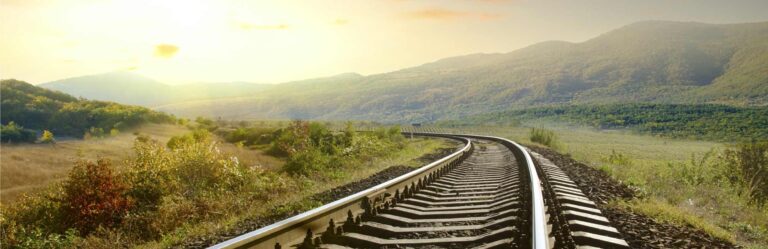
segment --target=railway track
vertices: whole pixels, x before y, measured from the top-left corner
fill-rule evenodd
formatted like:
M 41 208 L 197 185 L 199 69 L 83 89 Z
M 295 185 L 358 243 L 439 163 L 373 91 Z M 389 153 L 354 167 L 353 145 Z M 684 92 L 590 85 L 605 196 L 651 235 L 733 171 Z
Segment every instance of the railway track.
M 584 196 L 580 189 L 554 164 L 539 154 L 533 153 L 511 141 L 498 137 L 428 133 L 413 133 L 420 136 L 443 137 L 462 141 L 464 145 L 454 153 L 402 176 L 334 202 L 213 246 L 212 248 L 463 248 L 629 248 L 619 233 L 601 213 L 594 203 Z

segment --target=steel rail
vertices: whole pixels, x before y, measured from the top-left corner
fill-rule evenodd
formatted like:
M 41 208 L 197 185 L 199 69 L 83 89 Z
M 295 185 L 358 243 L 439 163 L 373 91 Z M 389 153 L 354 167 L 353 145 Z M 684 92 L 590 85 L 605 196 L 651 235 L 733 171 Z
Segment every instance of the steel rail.
M 542 184 L 531 156 L 525 148 L 517 143 L 505 138 L 492 136 L 463 134 L 456 136 L 464 137 L 488 139 L 502 142 L 513 147 L 518 150 L 521 155 L 523 155 L 527 170 L 529 174 L 531 193 L 531 215 L 530 219 L 532 224 L 531 229 L 531 240 L 532 248 L 537 249 L 547 249 L 551 248 L 549 244 L 547 224 L 547 219 L 545 209 L 545 205 Z
M 369 198 L 387 196 L 401 188 L 420 181 L 422 177 L 454 162 L 472 150 L 472 143 L 469 139 L 451 134 L 445 134 L 412 132 L 414 135 L 440 137 L 462 140 L 465 144 L 462 148 L 451 154 L 408 173 L 365 190 L 286 219 L 265 227 L 258 229 L 209 247 L 215 249 L 242 248 L 276 248 L 275 244 L 282 243 L 285 248 L 289 248 L 292 243 L 300 242 L 307 229 L 318 231 L 323 225 L 327 225 L 329 219 L 343 220 L 347 215 L 348 210 L 354 213 L 360 213 L 359 203 L 364 199 Z

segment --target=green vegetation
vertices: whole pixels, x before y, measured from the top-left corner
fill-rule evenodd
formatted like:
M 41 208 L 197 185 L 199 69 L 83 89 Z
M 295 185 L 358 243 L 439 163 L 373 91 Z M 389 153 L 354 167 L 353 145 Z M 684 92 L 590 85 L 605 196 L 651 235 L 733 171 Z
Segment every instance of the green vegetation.
M 40 140 L 41 143 L 50 143 L 48 144 L 55 143 L 55 141 L 54 134 L 50 131 L 48 130 L 44 130 Z
M 388 129 L 382 128 L 377 129 L 372 132 L 356 133 L 352 128 L 352 123 L 348 124 L 346 132 L 333 132 L 325 125 L 317 122 L 293 121 L 289 126 L 283 128 L 247 127 L 241 127 L 234 130 L 218 132 L 229 142 L 256 147 L 268 147 L 268 151 L 273 155 L 287 158 L 287 163 L 284 167 L 285 171 L 291 174 L 306 175 L 319 172 L 324 172 L 339 166 L 350 159 L 365 157 L 375 157 L 384 155 L 389 151 L 402 149 L 405 138 L 401 135 L 399 127 L 393 127 Z
M 556 136 L 554 132 L 553 131 L 542 128 L 531 128 L 530 136 L 530 140 L 537 143 L 550 147 L 554 146 L 556 142 Z
M 695 215 L 693 215 L 667 203 L 656 199 L 648 199 L 644 200 L 633 200 L 628 202 L 622 201 L 609 203 L 610 206 L 626 209 L 652 217 L 657 221 L 665 223 L 670 223 L 682 226 L 692 226 L 701 230 L 713 236 L 730 242 L 735 243 L 735 236 L 727 230 L 712 224 Z
M 188 134 L 172 137 L 165 144 L 140 134 L 134 141 L 134 156 L 118 167 L 107 160 L 79 161 L 64 181 L 54 184 L 45 190 L 23 198 L 1 210 L 3 232 L 0 241 L 7 248 L 45 247 L 50 248 L 70 247 L 85 248 L 102 247 L 119 241 L 125 246 L 146 247 L 158 242 L 166 247 L 199 228 L 236 222 L 233 217 L 245 218 L 306 209 L 320 204 L 302 199 L 309 195 L 371 174 L 391 165 L 400 165 L 437 147 L 434 142 L 417 142 L 412 145 L 401 136 L 397 128 L 383 129 L 371 133 L 331 132 L 324 124 L 296 121 L 285 127 L 279 128 L 271 145 L 286 157 L 288 163 L 280 170 L 268 170 L 261 167 L 243 164 L 235 157 L 221 152 L 211 133 L 205 129 L 198 129 Z M 319 159 L 325 164 L 315 164 Z
M 725 150 L 724 157 L 728 166 L 728 173 L 726 177 L 732 182 L 743 187 L 743 192 L 749 197 L 751 201 L 761 206 L 765 205 L 768 201 L 768 142 L 755 142 L 739 144 L 736 148 Z
M 507 123 L 524 121 L 533 122 L 557 122 L 578 125 L 585 125 L 600 129 L 628 129 L 641 133 L 679 138 L 688 138 L 723 141 L 748 141 L 754 139 L 768 139 L 768 107 L 737 107 L 707 104 L 703 105 L 651 104 L 611 104 L 609 105 L 597 105 L 542 107 L 479 115 L 455 121 L 443 122 L 447 126 L 464 126 L 488 123 Z
M 14 121 L 10 121 L 7 125 L 0 125 L 0 141 L 8 143 L 13 142 L 35 142 L 37 135 L 34 130 L 26 129 L 18 125 Z
M 3 141 L 29 141 L 27 135 L 21 135 L 21 126 L 34 130 L 48 130 L 60 136 L 71 136 L 75 137 L 92 136 L 103 136 L 105 131 L 125 129 L 149 122 L 158 123 L 171 123 L 175 121 L 174 117 L 142 107 L 134 106 L 128 106 L 110 102 L 91 101 L 78 99 L 64 93 L 43 89 L 21 81 L 13 80 L 2 80 L 0 84 L 2 95 L 1 107 L 3 111 L 0 118 L 5 125 L 3 129 L 9 129 L 8 138 L 3 137 Z M 12 127 L 10 122 L 15 122 Z M 15 131 L 19 131 L 18 137 Z

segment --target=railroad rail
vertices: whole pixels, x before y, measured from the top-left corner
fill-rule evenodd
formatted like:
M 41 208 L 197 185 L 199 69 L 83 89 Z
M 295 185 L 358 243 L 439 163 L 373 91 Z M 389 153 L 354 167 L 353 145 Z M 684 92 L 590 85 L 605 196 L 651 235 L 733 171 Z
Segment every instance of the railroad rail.
M 406 132 L 410 135 L 440 137 L 461 141 L 464 145 L 451 154 L 404 175 L 357 193 L 306 212 L 215 245 L 210 248 L 464 248 L 629 248 L 621 235 L 600 212 L 595 203 L 586 198 L 573 181 L 552 162 L 514 142 L 500 137 L 476 135 L 459 135 L 440 133 Z

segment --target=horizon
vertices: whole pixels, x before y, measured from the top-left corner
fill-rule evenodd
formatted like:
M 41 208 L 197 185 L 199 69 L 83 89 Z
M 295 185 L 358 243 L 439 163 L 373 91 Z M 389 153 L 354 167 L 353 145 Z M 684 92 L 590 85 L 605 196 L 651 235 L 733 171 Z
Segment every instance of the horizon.
M 0 32 L 20 39 L 0 41 L 0 66 L 4 72 L 2 78 L 12 78 L 29 82 L 36 85 L 74 77 L 122 71 L 132 72 L 169 85 L 228 82 L 275 84 L 353 73 L 369 76 L 417 66 L 447 58 L 466 55 L 507 53 L 545 41 L 583 42 L 615 29 L 642 21 L 665 21 L 719 24 L 754 23 L 768 21 L 758 10 L 768 6 L 767 2 L 743 1 L 731 3 L 679 1 L 667 6 L 661 11 L 651 3 L 614 3 L 596 0 L 588 2 L 603 4 L 593 8 L 578 4 L 552 9 L 549 2 L 511 1 L 458 2 L 446 3 L 399 1 L 376 2 L 374 7 L 360 5 L 345 6 L 347 13 L 341 14 L 331 11 L 316 11 L 306 5 L 318 7 L 320 0 L 306 4 L 260 4 L 264 9 L 254 10 L 254 5 L 244 5 L 231 1 L 225 3 L 196 1 L 151 3 L 148 8 L 139 3 L 114 0 L 89 3 L 70 1 L 71 5 L 60 3 L 5 1 L 0 4 L 0 16 L 18 21 L 5 21 L 0 24 Z M 563 12 L 552 20 L 542 20 L 541 13 Z M 641 9 L 621 17 L 614 11 L 628 8 Z M 52 18 L 32 21 L 35 14 L 47 14 Z M 39 74 L 39 64 L 56 65 Z M 29 20 L 30 29 L 16 24 Z M 147 15 L 131 15 L 129 8 Z M 699 12 L 685 11 L 692 6 L 698 8 Z M 262 42 L 255 47 L 248 42 Z M 221 35 L 219 40 L 208 36 Z M 120 44 L 110 44 L 117 39 Z

